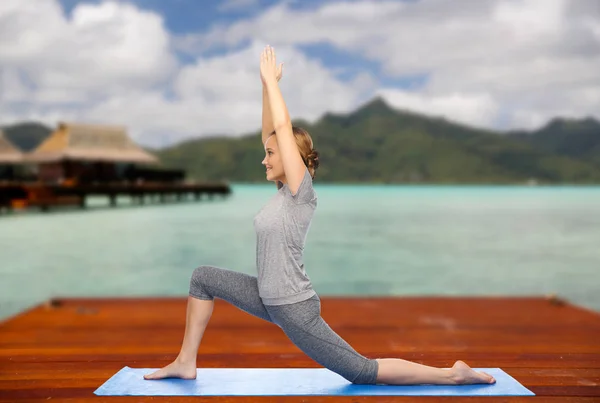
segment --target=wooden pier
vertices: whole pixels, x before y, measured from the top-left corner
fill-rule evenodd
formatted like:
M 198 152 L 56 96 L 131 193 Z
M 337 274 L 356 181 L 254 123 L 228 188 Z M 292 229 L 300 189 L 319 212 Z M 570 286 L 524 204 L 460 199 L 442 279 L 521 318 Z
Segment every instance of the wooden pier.
M 600 314 L 559 300 L 539 297 L 499 298 L 459 297 L 405 298 L 344 298 L 322 297 L 322 315 L 332 328 L 360 352 L 370 358 L 395 357 L 446 368 L 460 358 L 475 367 L 500 367 L 537 395 L 532 397 L 291 396 L 231 397 L 156 397 L 97 397 L 92 392 L 124 366 L 136 368 L 159 368 L 171 362 L 179 352 L 185 325 L 186 297 L 178 298 L 140 298 L 56 299 L 35 307 L 0 323 L 0 402 L 7 402 L 144 402 L 148 401 L 183 402 L 439 402 L 522 402 L 585 403 L 600 402 Z M 200 348 L 197 365 L 205 367 L 320 367 L 290 342 L 277 326 L 251 316 L 218 299 Z
M 101 184 L 57 184 L 26 183 L 22 184 L 0 184 L 0 209 L 4 208 L 11 210 L 15 209 L 38 208 L 42 211 L 48 211 L 51 207 L 64 206 L 76 206 L 86 208 L 86 198 L 90 196 L 102 196 L 107 197 L 111 207 L 117 206 L 117 197 L 124 196 L 130 197 L 135 204 L 145 204 L 149 199 L 164 203 L 171 200 L 181 201 L 190 196 L 198 201 L 204 194 L 211 198 L 215 196 L 227 196 L 231 194 L 231 187 L 225 183 L 208 183 L 200 184 L 178 183 L 123 183 Z
M 111 207 L 116 206 L 118 197 L 123 196 L 130 197 L 134 204 L 142 204 L 155 199 L 162 203 L 170 201 L 184 201 L 191 195 L 198 201 L 204 194 L 211 198 L 216 195 L 226 196 L 231 193 L 230 185 L 222 182 L 196 184 L 187 182 L 185 169 L 170 168 L 161 163 L 158 157 L 135 143 L 129 136 L 125 127 L 69 122 L 59 122 L 58 126 L 30 152 L 25 153 L 8 141 L 0 130 L 0 168 L 8 167 L 0 170 L 0 213 L 6 210 L 22 210 L 35 207 L 47 212 L 51 207 L 65 206 L 86 207 L 87 196 L 106 196 Z

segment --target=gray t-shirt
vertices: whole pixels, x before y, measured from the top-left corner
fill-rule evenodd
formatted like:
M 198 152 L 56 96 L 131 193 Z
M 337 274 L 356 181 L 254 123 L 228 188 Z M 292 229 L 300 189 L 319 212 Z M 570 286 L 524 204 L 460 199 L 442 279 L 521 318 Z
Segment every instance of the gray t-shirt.
M 256 254 L 256 259 L 259 294 L 264 305 L 281 305 L 294 303 L 306 300 L 316 294 L 312 287 L 310 279 L 305 271 L 303 260 L 303 254 L 306 237 L 317 205 L 317 195 L 313 188 L 312 179 L 309 172 L 306 168 L 305 173 L 297 193 L 293 196 L 287 184 L 280 186 L 277 192 L 258 213 L 254 219 L 254 226 L 257 237 Z

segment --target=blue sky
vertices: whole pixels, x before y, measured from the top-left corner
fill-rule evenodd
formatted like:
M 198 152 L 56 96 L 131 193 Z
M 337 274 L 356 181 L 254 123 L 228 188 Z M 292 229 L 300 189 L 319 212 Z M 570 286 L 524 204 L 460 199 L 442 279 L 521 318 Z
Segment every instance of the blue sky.
M 176 34 L 186 33 L 191 31 L 200 32 L 208 30 L 213 24 L 228 24 L 234 21 L 255 16 L 272 6 L 282 2 L 275 0 L 243 0 L 239 1 L 191 0 L 128 0 L 140 8 L 156 11 L 163 17 L 167 27 L 170 31 Z M 292 10 L 314 10 L 326 3 L 326 0 L 289 0 L 286 2 Z M 70 13 L 77 4 L 83 2 L 80 0 L 60 0 L 66 13 Z M 86 3 L 102 3 L 103 0 L 93 0 Z
M 327 112 L 349 113 L 377 95 L 393 106 L 474 126 L 502 130 L 539 127 L 555 116 L 578 118 L 600 115 L 600 6 L 575 0 L 489 0 L 457 3 L 453 0 L 365 1 L 232 0 L 216 1 L 172 0 L 3 0 L 0 6 L 0 78 L 4 90 L 0 102 L 4 124 L 33 119 L 52 126 L 63 120 L 125 125 L 137 141 L 156 146 L 171 144 L 192 137 L 219 134 L 236 136 L 259 129 L 261 108 L 257 55 L 267 43 L 276 47 L 278 60 L 284 61 L 284 76 L 280 85 L 292 116 L 314 121 Z
M 276 3 L 276 1 L 256 1 L 248 2 L 249 6 L 232 9 L 219 10 L 224 1 L 172 0 L 132 0 L 128 2 L 135 4 L 142 9 L 154 10 L 162 16 L 168 29 L 172 32 L 176 34 L 186 33 L 192 31 L 201 32 L 209 29 L 211 25 L 221 23 L 231 23 L 239 18 L 248 17 L 258 14 L 262 9 Z M 61 0 L 66 13 L 70 13 L 75 6 L 82 1 L 78 0 Z M 90 3 L 101 3 L 101 0 L 95 0 Z M 316 3 L 309 0 L 307 3 Z M 294 5 L 295 8 L 300 5 Z

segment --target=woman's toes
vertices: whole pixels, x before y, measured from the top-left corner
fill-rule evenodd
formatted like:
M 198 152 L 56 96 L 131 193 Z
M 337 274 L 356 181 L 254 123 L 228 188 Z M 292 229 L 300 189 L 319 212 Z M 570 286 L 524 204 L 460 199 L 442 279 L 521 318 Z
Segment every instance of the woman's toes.
M 492 384 L 496 382 L 495 378 L 489 374 L 484 372 L 482 373 L 488 377 L 488 380 L 491 385 Z

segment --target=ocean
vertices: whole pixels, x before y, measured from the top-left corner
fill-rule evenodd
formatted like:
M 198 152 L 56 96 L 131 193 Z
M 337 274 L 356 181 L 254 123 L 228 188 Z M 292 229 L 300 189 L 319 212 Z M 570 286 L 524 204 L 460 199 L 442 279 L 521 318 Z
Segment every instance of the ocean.
M 318 205 L 307 239 L 304 255 L 305 267 L 316 291 L 322 296 L 418 296 L 439 295 L 466 296 L 557 295 L 586 308 L 600 312 L 600 186 L 447 186 L 345 185 L 315 184 Z M 54 297 L 89 296 L 187 296 L 190 276 L 199 265 L 211 265 L 256 275 L 253 217 L 276 191 L 274 184 L 232 184 L 232 196 L 161 204 L 132 205 L 127 198 L 118 199 L 118 208 L 110 208 L 106 198 L 89 199 L 87 210 L 63 209 L 42 213 L 37 211 L 0 214 L 0 321 Z

